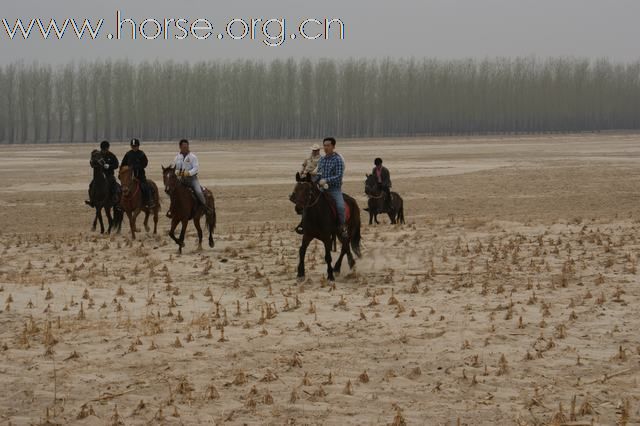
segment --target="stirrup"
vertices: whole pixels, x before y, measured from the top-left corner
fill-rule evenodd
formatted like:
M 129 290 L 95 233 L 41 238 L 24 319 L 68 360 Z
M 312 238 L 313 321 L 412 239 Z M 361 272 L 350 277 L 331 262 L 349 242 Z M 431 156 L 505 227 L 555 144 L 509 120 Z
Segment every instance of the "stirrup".
M 348 230 L 346 225 L 341 225 L 339 229 L 340 237 L 341 235 L 342 239 L 346 239 L 350 237 L 349 236 Z
M 304 234 L 304 230 L 302 226 L 301 225 L 297 225 L 299 226 L 296 226 L 295 231 L 297 234 L 302 235 Z

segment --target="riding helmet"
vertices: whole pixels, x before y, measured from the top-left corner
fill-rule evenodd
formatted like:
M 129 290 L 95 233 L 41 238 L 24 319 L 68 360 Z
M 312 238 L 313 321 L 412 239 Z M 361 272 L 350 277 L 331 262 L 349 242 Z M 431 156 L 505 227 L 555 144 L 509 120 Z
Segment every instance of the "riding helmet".
M 374 163 L 377 167 L 377 165 L 381 165 L 383 162 L 381 158 L 376 158 L 374 161 Z
M 101 150 L 108 150 L 110 148 L 110 144 L 107 140 L 101 142 L 100 147 Z
M 132 140 L 131 138 L 130 145 L 133 146 L 140 146 L 140 142 L 139 139 L 135 138 L 133 138 Z

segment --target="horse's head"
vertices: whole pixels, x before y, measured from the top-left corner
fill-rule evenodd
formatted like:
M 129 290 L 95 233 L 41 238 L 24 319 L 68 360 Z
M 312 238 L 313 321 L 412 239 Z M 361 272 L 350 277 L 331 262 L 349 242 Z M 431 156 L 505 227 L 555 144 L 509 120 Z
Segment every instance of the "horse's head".
M 365 194 L 369 196 L 374 196 L 378 195 L 379 190 L 378 189 L 377 181 L 374 175 L 370 174 L 366 174 L 365 187 Z
M 103 166 L 104 162 L 100 150 L 95 149 L 91 152 L 90 163 L 91 167 L 95 169 L 96 168 Z
M 176 168 L 171 166 L 166 168 L 162 165 L 162 170 L 163 180 L 165 188 L 165 193 L 169 195 L 173 192 L 176 187 L 178 183 L 178 179 L 175 172 Z
M 131 169 L 127 166 L 123 166 L 119 169 L 119 173 L 118 177 L 121 183 L 122 191 L 124 196 L 127 196 L 129 193 L 134 191 L 135 182 L 135 178 Z
M 301 213 L 304 208 L 313 202 L 314 198 L 318 196 L 317 192 L 318 192 L 317 186 L 312 182 L 310 178 L 303 179 L 298 174 L 296 177 L 297 182 L 292 193 L 289 198 L 291 202 L 295 204 L 295 208 L 298 213 Z

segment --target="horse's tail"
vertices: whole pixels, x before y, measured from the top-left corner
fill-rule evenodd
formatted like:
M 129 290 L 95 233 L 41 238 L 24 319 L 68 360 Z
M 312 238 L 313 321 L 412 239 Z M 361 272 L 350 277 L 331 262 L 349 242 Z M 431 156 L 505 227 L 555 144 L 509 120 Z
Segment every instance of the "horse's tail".
M 209 234 L 209 246 L 213 249 L 215 242 L 214 244 L 213 234 L 216 224 L 216 220 L 215 201 L 211 193 L 211 211 L 206 214 L 206 223 Z
M 118 204 L 114 205 L 113 209 L 114 213 L 113 218 L 113 228 L 119 233 L 121 229 L 123 219 L 124 215 L 123 209 L 121 207 L 118 202 Z
M 358 258 L 361 258 L 361 222 L 360 209 L 354 198 L 353 200 L 351 210 L 351 222 L 352 232 L 350 240 L 351 247 L 352 251 L 356 254 Z

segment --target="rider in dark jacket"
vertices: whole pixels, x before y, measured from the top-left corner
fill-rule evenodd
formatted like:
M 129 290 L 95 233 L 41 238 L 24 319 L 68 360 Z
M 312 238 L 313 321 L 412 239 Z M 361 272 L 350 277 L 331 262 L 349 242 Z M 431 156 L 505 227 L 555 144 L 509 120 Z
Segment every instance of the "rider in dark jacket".
M 375 166 L 372 171 L 372 175 L 376 177 L 378 184 L 379 189 L 385 193 L 385 209 L 390 212 L 393 209 L 391 201 L 391 196 L 390 189 L 392 185 L 390 177 L 390 173 L 388 169 L 382 165 L 383 163 L 382 158 L 377 158 L 373 161 Z
M 148 160 L 144 152 L 139 149 L 140 145 L 140 140 L 133 138 L 130 143 L 131 150 L 126 153 L 122 161 L 121 166 L 123 167 L 127 166 L 132 169 L 134 178 L 135 177 L 139 180 L 143 198 L 147 207 L 152 208 L 155 206 L 154 195 L 147 184 L 145 170 L 148 164 Z
M 110 186 L 109 188 L 111 197 L 115 200 L 117 184 L 115 177 L 115 171 L 120 166 L 117 157 L 109 150 L 110 146 L 109 141 L 103 141 L 100 145 L 100 157 L 98 161 L 102 166 L 105 174 L 109 182 Z M 91 196 L 93 184 L 93 180 L 89 187 L 89 200 L 84 201 L 87 205 L 94 207 L 91 201 Z M 96 166 L 95 159 L 90 160 L 90 165 L 92 168 Z

